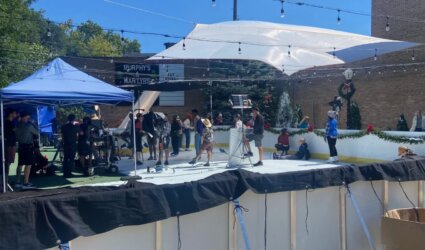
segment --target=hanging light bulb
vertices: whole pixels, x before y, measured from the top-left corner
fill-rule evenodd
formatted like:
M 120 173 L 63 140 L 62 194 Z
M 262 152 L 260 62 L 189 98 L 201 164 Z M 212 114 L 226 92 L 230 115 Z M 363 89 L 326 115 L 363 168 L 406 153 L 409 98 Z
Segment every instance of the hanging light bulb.
M 280 9 L 281 18 L 284 18 L 285 17 L 285 13 L 283 3 L 284 5 L 284 0 L 281 0 L 281 11 Z
M 238 42 L 238 54 L 241 54 L 241 42 Z
M 291 55 L 291 45 L 288 45 L 288 50 L 287 54 L 288 52 L 288 57 L 292 56 Z
M 412 54 L 411 59 L 413 61 L 415 61 L 416 57 L 415 59 L 415 50 L 412 50 Z
M 386 28 L 385 29 L 387 32 L 390 31 L 389 17 L 387 15 L 386 18 Z
M 51 32 L 50 25 L 50 21 L 48 21 L 47 24 L 47 34 L 45 34 L 49 37 L 51 37 L 52 33 Z
M 378 59 L 378 50 L 379 49 L 375 48 L 375 52 L 374 59 L 376 62 Z
M 124 40 L 124 30 L 121 30 L 121 41 L 123 44 Z
M 216 5 L 216 0 L 212 0 L 212 7 L 215 7 Z
M 334 59 L 335 57 L 336 59 L 336 47 L 334 47 L 333 50 L 332 54 Z
M 337 22 L 338 26 L 341 22 L 340 11 L 338 8 L 337 12 L 338 10 Z
M 282 73 L 284 73 L 285 72 L 284 65 L 282 65 Z
M 182 49 L 185 50 L 186 50 L 185 40 L 185 36 L 183 39 Z

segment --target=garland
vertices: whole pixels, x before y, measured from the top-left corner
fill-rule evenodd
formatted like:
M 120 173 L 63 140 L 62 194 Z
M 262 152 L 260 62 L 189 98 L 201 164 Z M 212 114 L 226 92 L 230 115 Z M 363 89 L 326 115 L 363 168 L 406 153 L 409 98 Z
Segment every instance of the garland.
M 395 135 L 391 135 L 382 131 L 378 129 L 373 129 L 372 131 L 364 130 L 359 130 L 361 131 L 346 134 L 342 134 L 338 135 L 338 139 L 356 139 L 370 134 L 374 135 L 383 140 L 403 144 L 423 144 L 425 141 L 425 136 L 415 137 L 399 136 Z M 300 130 L 289 132 L 289 136 L 293 136 L 302 135 L 310 133 L 314 133 L 317 136 L 321 137 L 325 137 L 325 132 L 320 130 L 316 129 L 312 131 L 308 131 L 307 129 L 300 129 Z M 280 134 L 281 130 L 273 128 L 264 129 L 273 134 Z M 230 127 L 228 128 L 215 128 L 214 131 L 229 131 Z

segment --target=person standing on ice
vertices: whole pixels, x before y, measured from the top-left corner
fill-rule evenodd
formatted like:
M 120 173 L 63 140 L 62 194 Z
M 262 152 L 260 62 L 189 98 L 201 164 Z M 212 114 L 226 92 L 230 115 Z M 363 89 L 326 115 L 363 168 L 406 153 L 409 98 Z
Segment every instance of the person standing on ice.
M 328 120 L 326 124 L 326 128 L 325 141 L 327 141 L 329 148 L 330 152 L 330 156 L 327 162 L 331 163 L 336 162 L 338 162 L 338 155 L 336 147 L 336 145 L 338 134 L 338 124 L 336 118 L 335 120 L 336 115 L 336 111 L 331 110 L 329 111 L 328 112 Z

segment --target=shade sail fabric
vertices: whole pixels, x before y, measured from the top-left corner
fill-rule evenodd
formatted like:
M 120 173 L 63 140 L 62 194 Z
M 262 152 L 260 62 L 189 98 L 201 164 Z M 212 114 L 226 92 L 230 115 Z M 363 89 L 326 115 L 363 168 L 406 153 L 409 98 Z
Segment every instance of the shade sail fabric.
M 70 65 L 61 59 L 57 58 L 30 76 L 20 82 L 14 83 L 0 90 L 1 95 L 4 100 L 21 100 L 19 101 L 53 104 L 80 103 L 98 103 L 113 104 L 125 101 L 131 102 L 133 99 L 133 94 L 129 92 L 106 83 L 87 74 Z
M 391 40 L 332 30 L 311 27 L 254 21 L 232 21 L 213 24 L 198 24 L 191 33 L 175 45 L 148 59 L 152 60 L 193 59 L 218 59 L 251 60 L 261 61 L 285 72 L 289 75 L 311 67 L 345 63 L 373 57 L 375 53 L 379 55 L 416 46 L 415 43 Z

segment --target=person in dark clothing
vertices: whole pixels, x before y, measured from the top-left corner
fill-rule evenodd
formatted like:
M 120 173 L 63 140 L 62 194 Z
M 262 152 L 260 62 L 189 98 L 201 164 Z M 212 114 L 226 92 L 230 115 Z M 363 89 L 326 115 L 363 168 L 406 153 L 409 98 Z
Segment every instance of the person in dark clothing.
M 16 128 L 14 122 L 18 114 L 16 110 L 12 109 L 10 109 L 6 111 L 6 118 L 4 122 L 4 132 L 5 138 L 4 136 L 5 154 L 5 179 L 7 184 L 8 180 L 10 165 L 15 162 L 16 148 L 16 141 L 17 143 L 16 134 Z M 3 179 L 2 177 L 0 181 L 2 185 L 3 183 Z M 1 171 L 0 176 L 3 176 L 3 171 Z
M 89 117 L 84 117 L 83 120 L 83 124 L 79 125 L 78 142 L 78 150 L 79 160 L 84 173 L 86 176 L 90 174 L 89 173 L 88 171 L 92 164 L 92 149 L 91 145 L 92 141 L 92 137 L 90 132 L 91 126 L 91 121 Z M 88 159 L 88 166 L 86 166 L 85 161 L 87 157 Z
M 171 154 L 171 156 L 176 156 L 179 154 L 180 136 L 182 133 L 182 126 L 180 121 L 180 117 L 177 115 L 175 116 L 174 117 L 171 126 L 171 130 L 170 135 L 171 133 L 171 140 L 173 151 Z
M 75 117 L 74 113 L 68 116 L 68 122 L 61 127 L 62 140 L 63 146 L 63 177 L 68 178 L 73 177 L 72 170 L 74 169 L 76 152 L 77 152 L 77 144 L 78 134 L 79 130 L 77 126 L 74 125 Z
M 138 165 L 142 165 L 143 163 L 141 160 L 141 156 L 143 148 L 142 142 L 143 134 L 144 136 L 143 129 L 143 117 L 141 113 L 138 113 L 136 116 L 135 125 L 135 129 L 136 135 L 135 140 L 136 148 L 136 160 Z
M 253 155 L 249 144 L 248 141 L 254 140 L 255 144 L 255 145 L 258 149 L 259 155 L 259 161 L 252 166 L 262 166 L 263 155 L 262 140 L 264 136 L 264 120 L 263 116 L 259 113 L 259 109 L 255 106 L 253 109 L 252 107 L 254 124 L 253 127 L 253 134 L 251 135 L 247 135 L 247 141 L 245 143 L 248 148 L 248 152 L 245 156 L 251 156 Z
M 306 142 L 304 138 L 301 138 L 299 142 L 300 144 L 299 148 L 296 154 L 285 157 L 285 159 L 294 160 L 301 160 L 306 159 L 304 160 L 309 160 L 310 156 L 310 153 L 308 148 L 308 144 Z
M 157 156 L 156 151 L 157 138 L 158 136 L 155 130 L 155 115 L 153 111 L 151 110 L 148 114 L 144 115 L 143 120 L 143 130 L 146 132 L 148 145 L 149 147 L 149 152 L 150 156 L 147 160 L 156 160 Z
M 19 144 L 18 153 L 18 166 L 16 172 L 16 185 L 17 187 L 21 186 L 20 183 L 20 176 L 23 167 L 24 169 L 24 182 L 22 188 L 25 189 L 36 188 L 33 184 L 29 182 L 29 178 L 31 170 L 31 166 L 35 163 L 35 156 L 34 149 L 35 151 L 34 142 L 34 138 L 38 138 L 38 131 L 30 121 L 31 117 L 29 113 L 23 112 L 20 115 L 21 118 L 16 129 L 16 137 Z
M 281 133 L 278 138 L 278 143 L 274 145 L 277 151 L 282 151 L 281 156 L 287 155 L 289 150 L 289 135 L 286 128 L 285 128 L 281 130 Z
M 397 131 L 409 131 L 409 128 L 406 120 L 404 114 L 401 114 L 398 120 L 397 125 L 396 127 Z

